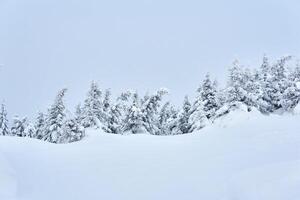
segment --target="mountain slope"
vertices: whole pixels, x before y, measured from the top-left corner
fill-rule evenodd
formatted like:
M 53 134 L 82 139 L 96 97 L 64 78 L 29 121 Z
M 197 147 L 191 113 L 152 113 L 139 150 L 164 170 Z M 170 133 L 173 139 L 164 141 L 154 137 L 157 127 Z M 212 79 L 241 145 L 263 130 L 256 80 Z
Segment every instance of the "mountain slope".
M 264 116 L 254 111 L 249 113 L 241 110 L 232 113 L 218 120 L 215 124 L 193 134 L 174 136 L 153 136 L 145 134 L 123 136 L 119 135 L 106 134 L 101 131 L 89 130 L 86 138 L 80 142 L 69 144 L 57 145 L 26 138 L 0 137 L 0 177 L 9 177 L 0 180 L 0 184 L 7 187 L 0 187 L 0 199 L 35 200 L 44 199 L 54 200 L 79 199 L 128 199 L 132 200 L 177 199 L 197 200 L 201 199 L 228 200 L 234 199 L 249 200 L 263 200 L 267 199 L 278 200 L 286 199 L 293 200 L 299 199 L 300 175 L 300 123 L 300 115 Z

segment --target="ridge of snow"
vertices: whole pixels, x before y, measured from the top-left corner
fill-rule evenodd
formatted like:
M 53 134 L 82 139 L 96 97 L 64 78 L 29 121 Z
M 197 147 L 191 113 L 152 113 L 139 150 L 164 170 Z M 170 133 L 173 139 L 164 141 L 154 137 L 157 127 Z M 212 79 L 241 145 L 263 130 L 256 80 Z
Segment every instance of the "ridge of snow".
M 10 178 L 0 180 L 8 189 L 4 190 L 0 187 L 0 200 L 12 198 L 16 195 L 14 200 L 49 200 L 67 200 L 96 199 L 131 200 L 178 199 L 196 200 L 200 199 L 213 200 L 230 200 L 234 199 L 251 200 L 263 200 L 267 199 L 278 200 L 286 199 L 293 200 L 298 200 L 300 195 L 300 162 L 300 135 L 297 131 L 300 127 L 300 115 L 287 114 L 282 116 L 276 115 L 265 116 L 256 111 L 249 112 L 244 109 L 238 109 L 215 121 L 212 125 L 192 134 L 173 136 L 154 136 L 146 134 L 128 135 L 117 135 L 104 133 L 100 130 L 87 130 L 87 137 L 76 143 L 58 145 L 27 138 L 7 137 L 0 137 L 0 176 Z

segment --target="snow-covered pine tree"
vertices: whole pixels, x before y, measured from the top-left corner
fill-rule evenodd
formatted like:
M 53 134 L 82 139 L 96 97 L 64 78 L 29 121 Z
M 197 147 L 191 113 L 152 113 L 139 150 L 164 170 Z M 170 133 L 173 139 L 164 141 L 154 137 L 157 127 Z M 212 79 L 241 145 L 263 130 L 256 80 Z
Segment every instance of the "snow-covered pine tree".
M 63 125 L 63 134 L 60 140 L 60 143 L 69 143 L 78 141 L 82 139 L 85 135 L 85 131 L 84 127 L 79 124 L 76 120 L 77 119 L 69 119 L 65 121 Z
M 189 133 L 193 131 L 193 125 L 191 120 L 190 119 L 192 112 L 192 106 L 188 98 L 188 96 L 185 96 L 183 104 L 182 109 L 178 117 L 177 126 L 178 134 L 184 134 Z
M 272 111 L 272 106 L 269 100 L 267 99 L 269 98 L 268 95 L 269 88 L 271 87 L 270 76 L 271 78 L 271 65 L 270 65 L 268 57 L 265 55 L 264 55 L 262 63 L 260 67 L 257 71 L 258 76 L 256 76 L 256 81 L 259 85 L 259 91 L 260 95 L 259 95 L 256 103 L 258 108 L 262 113 L 267 114 Z
M 78 124 L 83 125 L 82 120 L 83 122 L 83 109 L 81 105 L 82 104 L 78 104 L 75 109 L 75 119 Z
M 9 135 L 10 133 L 8 125 L 7 112 L 4 104 L 1 105 L 0 116 L 0 135 Z
M 287 73 L 286 64 L 290 59 L 291 61 L 291 56 L 285 56 L 280 59 L 272 66 L 270 70 L 270 74 L 265 82 L 263 89 L 263 95 L 262 99 L 265 101 L 268 106 L 267 111 L 269 112 L 273 112 L 282 108 L 283 107 L 281 103 L 282 101 L 283 94 L 288 87 L 289 85 L 289 81 Z
M 253 71 L 249 70 L 251 69 L 246 68 L 244 71 L 244 85 L 242 86 L 244 90 L 246 93 L 246 95 L 244 103 L 248 106 L 248 110 L 251 110 L 252 106 L 253 107 L 259 108 L 260 106 L 259 102 L 262 97 L 262 90 L 260 82 L 259 72 L 255 70 Z
M 265 54 L 263 57 L 263 61 L 260 67 L 260 69 L 259 78 L 261 82 L 265 82 L 269 79 L 268 78 L 270 75 L 271 68 L 268 57 Z
M 177 126 L 177 122 L 178 112 L 173 106 L 171 106 L 170 102 L 166 102 L 162 107 L 159 112 L 158 117 L 156 121 L 156 125 L 158 128 L 156 133 L 155 131 L 155 135 L 173 135 L 175 131 Z
M 191 129 L 192 131 L 199 130 L 205 127 L 209 122 L 209 121 L 207 118 L 206 112 L 204 110 L 203 102 L 197 98 L 196 99 L 196 100 L 192 106 L 191 113 L 191 115 L 189 119 L 189 123 L 192 125 Z M 214 116 L 214 118 L 218 117 L 219 116 Z
M 142 108 L 142 118 L 143 124 L 148 133 L 152 134 L 156 134 L 158 130 L 159 129 L 155 126 L 155 122 L 157 119 L 158 110 L 160 106 L 162 99 L 164 95 L 168 94 L 168 90 L 163 88 L 159 90 L 154 94 L 149 96 L 150 95 L 147 95 L 143 98 L 142 103 L 143 103 Z
M 24 135 L 27 137 L 33 138 L 37 138 L 37 132 L 34 125 L 32 123 L 28 122 L 26 126 L 24 131 Z
M 246 102 L 246 99 L 247 93 L 244 89 L 243 87 L 245 84 L 245 79 L 243 71 L 239 64 L 238 60 L 234 61 L 233 65 L 229 70 L 229 76 L 228 85 L 226 89 L 227 96 L 226 103 L 230 106 L 228 107 L 235 105 L 236 102 Z
M 108 133 L 119 134 L 121 133 L 122 125 L 123 121 L 122 120 L 122 115 L 121 106 L 119 102 L 117 102 L 116 105 L 110 105 L 109 109 L 106 115 L 106 119 L 102 127 L 104 131 Z
M 44 136 L 45 120 L 45 118 L 44 113 L 40 112 L 39 112 L 37 116 L 34 128 L 35 128 L 36 134 L 35 134 L 37 139 L 42 139 Z
M 282 107 L 283 111 L 292 111 L 298 104 L 300 100 L 300 89 L 297 85 L 296 82 L 290 82 L 288 87 L 284 91 L 281 98 L 280 104 Z
M 143 120 L 142 122 L 143 117 L 142 112 L 140 106 L 140 100 L 137 93 L 134 93 L 133 96 L 132 104 L 128 110 L 126 115 L 122 129 L 123 132 L 127 132 L 129 131 L 134 134 L 139 133 L 143 131 Z
M 133 94 L 131 91 L 125 91 L 127 92 L 122 92 L 120 96 L 117 98 L 115 103 L 110 103 L 110 105 L 107 110 L 105 114 L 105 120 L 103 123 L 102 129 L 106 132 L 109 133 L 118 134 L 122 134 L 123 128 L 125 127 L 126 119 L 127 116 L 129 112 L 129 108 L 130 108 L 132 104 Z
M 99 88 L 97 83 L 93 81 L 91 84 L 91 86 L 86 99 L 84 103 L 83 110 L 83 114 L 82 125 L 86 128 L 90 128 L 94 127 L 95 128 L 99 128 L 100 124 L 100 122 L 103 122 L 104 115 L 103 112 L 101 96 L 102 96 L 102 92 Z
M 108 111 L 111 104 L 111 93 L 110 89 L 107 89 L 105 92 L 103 102 L 102 101 L 103 108 L 103 112 L 106 113 Z
M 297 61 L 296 66 L 292 72 L 291 73 L 289 77 L 290 80 L 294 82 L 298 85 L 300 85 L 300 61 Z
M 11 135 L 14 136 L 25 137 L 26 135 L 25 128 L 26 130 L 27 125 L 28 121 L 27 123 L 27 119 L 26 117 L 21 119 L 17 116 L 15 116 L 13 120 L 13 124 L 11 128 Z
M 209 74 L 207 74 L 200 88 L 198 89 L 200 98 L 201 99 L 198 99 L 202 101 L 203 111 L 208 119 L 209 119 L 215 116 L 215 113 L 216 111 L 219 107 L 217 91 L 217 85 L 216 81 L 212 82 L 210 78 Z
M 55 100 L 53 105 L 49 108 L 47 116 L 45 122 L 44 136 L 43 140 L 53 143 L 60 143 L 63 135 L 64 133 L 63 126 L 65 119 L 66 116 L 65 111 L 65 107 L 63 99 L 66 93 L 67 89 L 60 90 Z

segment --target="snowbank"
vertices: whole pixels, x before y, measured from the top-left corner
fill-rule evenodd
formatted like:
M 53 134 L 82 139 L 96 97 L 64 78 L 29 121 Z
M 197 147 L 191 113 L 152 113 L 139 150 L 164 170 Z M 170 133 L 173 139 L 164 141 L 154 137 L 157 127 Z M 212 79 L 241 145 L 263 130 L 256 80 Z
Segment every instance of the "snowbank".
M 141 134 L 124 136 L 120 135 L 106 134 L 100 131 L 87 131 L 88 136 L 82 141 L 77 143 L 58 145 L 47 143 L 32 139 L 4 137 L 0 137 L 0 177 L 9 177 L 0 180 L 0 184 L 7 186 L 7 190 L 0 188 L 0 198 L 5 200 L 16 195 L 16 200 L 54 200 L 79 200 L 83 199 L 130 200 L 178 199 L 197 200 L 201 199 L 210 200 L 230 200 L 234 199 L 247 200 L 264 200 L 268 199 L 277 200 L 281 199 L 298 200 L 300 196 L 299 164 L 300 156 L 300 128 L 300 115 L 270 116 L 264 116 L 255 111 L 251 112 L 237 110 L 215 121 L 214 125 L 207 127 L 196 133 L 184 135 L 163 137 Z M 4 168 L 2 162 L 7 164 Z
M 15 178 L 13 169 L 12 169 L 7 160 L 1 151 L 0 152 L 0 199 L 4 199 L 11 200 L 16 198 L 17 188 L 17 183 Z

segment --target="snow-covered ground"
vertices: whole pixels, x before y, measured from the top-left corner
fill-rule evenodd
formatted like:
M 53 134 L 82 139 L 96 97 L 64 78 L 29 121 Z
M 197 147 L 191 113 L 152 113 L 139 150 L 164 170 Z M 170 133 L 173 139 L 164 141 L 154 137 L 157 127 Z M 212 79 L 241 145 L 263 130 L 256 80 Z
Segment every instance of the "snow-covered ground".
M 119 135 L 106 134 L 100 131 L 88 131 L 88 135 L 83 141 L 71 144 L 56 145 L 28 138 L 0 137 L 0 200 L 70 200 L 95 199 L 114 200 L 143 200 L 174 199 L 197 200 L 202 199 L 211 200 L 300 200 L 300 115 L 268 116 L 263 116 L 255 111 L 250 113 L 240 111 L 236 111 L 217 121 L 214 125 L 192 134 L 176 136 L 153 136 L 145 134 L 123 136 Z

